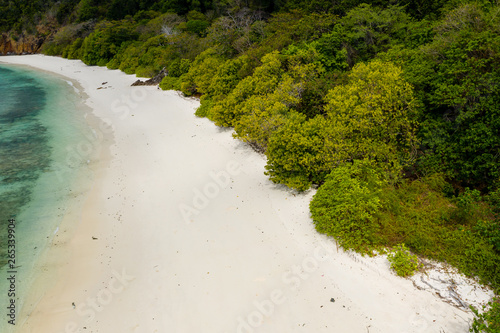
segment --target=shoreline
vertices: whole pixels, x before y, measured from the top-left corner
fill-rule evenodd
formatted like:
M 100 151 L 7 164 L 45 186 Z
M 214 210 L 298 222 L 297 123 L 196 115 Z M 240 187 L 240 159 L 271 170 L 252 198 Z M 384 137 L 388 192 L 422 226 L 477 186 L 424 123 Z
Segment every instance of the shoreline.
M 46 270 L 57 271 L 58 267 L 48 265 L 46 254 L 50 244 L 59 244 L 68 238 L 67 228 L 60 229 L 67 219 L 71 219 L 71 214 L 79 210 L 79 203 L 84 200 L 88 191 L 86 187 L 92 180 L 92 172 L 89 166 L 90 161 L 98 160 L 95 155 L 101 148 L 98 142 L 93 143 L 94 150 L 85 155 L 74 148 L 84 139 L 89 141 L 92 137 L 91 129 L 96 126 L 98 119 L 93 116 L 90 108 L 83 105 L 82 90 L 77 81 L 71 81 L 66 77 L 24 65 L 10 65 L 5 67 L 25 74 L 27 78 L 43 85 L 46 92 L 44 98 L 45 104 L 36 118 L 47 131 L 47 145 L 51 152 L 50 162 L 34 183 L 30 193 L 30 199 L 16 215 L 16 262 L 19 268 L 13 271 L 15 292 L 9 292 L 8 299 L 15 299 L 16 317 L 13 322 L 0 322 L 0 329 L 10 333 L 16 327 L 11 324 L 15 321 L 18 326 L 21 311 L 29 314 L 31 306 L 25 303 L 29 297 L 34 302 L 51 283 L 51 279 L 56 273 L 47 274 Z M 1 275 L 7 274 L 6 267 L 2 267 Z M 33 281 L 37 281 L 36 287 L 33 287 Z M 0 300 L 4 303 L 5 299 L 0 296 Z M 6 285 L 1 283 L 2 291 Z M 61 258 L 65 255 L 59 254 Z
M 314 191 L 299 194 L 271 183 L 263 173 L 265 160 L 246 145 L 233 139 L 230 131 L 218 128 L 209 121 L 193 116 L 198 102 L 180 97 L 174 92 L 159 91 L 154 87 L 130 87 L 137 77 L 99 67 L 88 67 L 79 61 L 38 55 L 0 57 L 0 62 L 22 64 L 54 73 L 78 82 L 97 122 L 111 124 L 112 132 L 100 127 L 105 143 L 105 153 L 93 164 L 95 176 L 81 211 L 72 212 L 61 226 L 58 235 L 64 235 L 50 246 L 41 265 L 50 270 L 44 278 L 54 278 L 53 287 L 28 301 L 35 306 L 32 312 L 18 314 L 19 332 L 167 332 L 372 332 L 467 332 L 471 314 L 445 303 L 429 292 L 415 288 L 412 281 L 394 276 L 385 257 L 366 258 L 337 249 L 334 241 L 316 233 L 309 216 L 309 203 Z
M 19 279 L 17 288 L 22 288 L 22 298 L 18 299 L 17 310 L 16 326 L 23 327 L 23 323 L 28 319 L 31 313 L 44 296 L 46 291 L 56 285 L 54 278 L 59 276 L 61 271 L 71 256 L 66 245 L 73 238 L 80 219 L 78 215 L 82 210 L 81 206 L 89 194 L 90 186 L 93 182 L 95 172 L 103 168 L 98 165 L 110 160 L 109 147 L 113 141 L 112 135 L 99 130 L 102 126 L 100 119 L 94 116 L 91 108 L 84 104 L 88 97 L 78 81 L 55 72 L 31 66 L 27 64 L 11 64 L 3 62 L 0 57 L 0 64 L 8 65 L 50 76 L 49 80 L 57 82 L 62 90 L 49 91 L 51 95 L 63 92 L 75 94 L 75 100 L 70 102 L 75 114 L 66 117 L 79 117 L 75 121 L 77 125 L 85 127 L 84 132 L 75 136 L 76 140 L 66 142 L 66 149 L 57 149 L 57 156 L 50 166 L 51 180 L 56 183 L 52 189 L 59 191 L 48 195 L 57 197 L 56 201 L 44 199 L 47 181 L 39 182 L 35 193 L 38 199 L 32 198 L 31 203 L 24 207 L 22 214 L 18 218 L 23 221 L 32 218 L 35 210 L 46 218 L 42 218 L 42 222 L 49 222 L 48 226 L 42 225 L 43 233 L 47 235 L 48 246 L 35 247 L 35 260 L 19 257 L 22 266 L 31 266 L 18 274 Z M 29 252 L 33 245 L 29 244 L 29 240 L 37 237 L 28 235 L 28 242 L 24 241 L 29 248 L 24 251 Z M 52 206 L 40 206 L 39 201 L 50 202 Z M 14 326 L 6 325 L 9 333 Z M 70 123 L 69 127 L 74 129 L 75 123 Z M 99 137 L 96 133 L 105 134 Z M 60 133 L 56 133 L 56 137 L 60 137 Z M 48 218 L 54 221 L 44 221 Z M 24 257 L 30 256 L 23 253 Z M 18 331 L 24 331 L 21 327 Z M 35 208 L 31 207 L 32 202 Z M 51 133 L 55 133 L 53 128 Z

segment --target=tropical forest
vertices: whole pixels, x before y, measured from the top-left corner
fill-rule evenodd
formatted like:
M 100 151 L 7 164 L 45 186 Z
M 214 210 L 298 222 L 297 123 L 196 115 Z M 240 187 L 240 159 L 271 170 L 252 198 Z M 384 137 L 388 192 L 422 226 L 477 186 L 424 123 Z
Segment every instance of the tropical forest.
M 163 71 L 166 75 L 158 86 L 165 90 L 176 90 L 201 101 L 195 116 L 207 118 L 217 126 L 231 128 L 234 136 L 267 157 L 265 172 L 271 181 L 298 192 L 316 189 L 309 210 L 317 231 L 331 236 L 345 249 L 368 255 L 398 249 L 392 260 L 397 274 L 407 276 L 420 268 L 417 257 L 444 262 L 498 291 L 500 287 L 500 4 L 496 1 L 432 0 L 308 0 L 22 0 L 16 1 L 0 0 L 0 29 L 3 41 L 18 41 L 30 36 L 39 43 L 37 52 L 82 61 L 89 66 L 104 66 L 148 79 Z M 500 332 L 500 300 L 496 297 L 484 313 L 474 309 L 476 317 L 470 332 Z

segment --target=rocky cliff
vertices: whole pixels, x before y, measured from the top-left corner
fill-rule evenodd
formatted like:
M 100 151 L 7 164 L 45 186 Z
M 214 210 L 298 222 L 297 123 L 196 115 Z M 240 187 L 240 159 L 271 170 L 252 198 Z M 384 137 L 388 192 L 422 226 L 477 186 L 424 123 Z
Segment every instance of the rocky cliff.
M 45 38 L 40 36 L 39 37 L 31 35 L 26 36 L 24 35 L 18 36 L 15 40 L 6 34 L 0 34 L 0 55 L 19 54 L 26 54 L 37 53 L 44 42 Z

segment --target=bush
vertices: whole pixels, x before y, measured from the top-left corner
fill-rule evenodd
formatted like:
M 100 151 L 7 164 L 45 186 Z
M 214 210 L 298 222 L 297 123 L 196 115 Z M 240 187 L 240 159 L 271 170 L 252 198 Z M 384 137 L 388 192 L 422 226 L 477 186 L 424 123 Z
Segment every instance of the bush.
M 317 40 L 312 42 L 311 45 L 317 51 L 319 56 L 319 60 L 322 64 L 327 70 L 344 70 L 348 68 L 347 59 L 347 52 L 346 48 L 342 44 L 343 40 L 342 39 L 343 33 L 341 25 L 336 25 L 333 31 L 327 34 L 324 34 L 321 38 Z
M 206 97 L 208 95 L 203 95 L 202 97 L 201 95 L 200 102 L 201 102 L 200 107 L 196 110 L 195 115 L 199 117 L 206 117 L 209 110 L 213 103 L 211 99 Z
M 352 249 L 364 253 L 369 253 L 375 240 L 379 227 L 376 215 L 382 206 L 380 195 L 383 188 L 386 183 L 381 173 L 373 167 L 371 161 L 355 161 L 351 164 L 344 164 L 336 168 L 326 177 L 326 181 L 318 190 L 310 204 L 311 213 L 316 229 L 320 232 L 334 237 L 341 246 L 346 249 Z
M 216 75 L 213 77 L 208 93 L 213 96 L 220 96 L 224 98 L 230 93 L 243 78 L 239 72 L 243 65 L 249 61 L 246 56 L 242 56 L 235 59 L 231 59 L 226 61 L 220 66 L 218 67 Z
M 154 76 L 157 72 L 153 67 L 149 66 L 144 67 L 140 66 L 135 69 L 135 73 L 137 77 L 150 78 Z
M 446 188 L 446 184 L 437 176 L 413 181 L 403 180 L 396 185 L 385 189 L 380 195 L 384 205 L 377 215 L 380 227 L 376 240 L 378 246 L 395 246 L 400 243 L 404 243 L 413 253 L 440 261 L 444 261 L 453 266 L 469 277 L 476 277 L 483 282 L 498 287 L 500 283 L 499 253 L 495 251 L 494 245 L 495 239 L 495 223 L 487 206 L 481 203 L 481 209 L 474 209 L 474 213 L 465 224 L 457 223 L 456 216 L 457 207 L 453 204 L 455 199 L 446 197 L 442 191 Z
M 287 128 L 277 136 L 270 138 L 267 169 L 273 181 L 283 183 L 301 190 L 305 189 L 312 183 L 321 182 L 326 172 L 338 165 L 355 160 L 368 160 L 377 164 L 376 168 L 383 169 L 395 183 L 400 177 L 403 166 L 410 165 L 414 158 L 416 149 L 415 126 L 415 102 L 412 89 L 403 79 L 401 69 L 392 64 L 379 61 L 373 61 L 367 64 L 358 64 L 349 75 L 347 84 L 334 87 L 325 98 L 326 117 L 320 116 L 308 125 L 289 124 L 294 128 Z M 294 66 L 303 78 L 293 85 L 293 89 L 281 89 L 288 92 L 279 99 L 283 100 L 294 95 L 292 91 L 301 91 L 293 105 L 300 105 L 304 83 L 312 81 L 308 77 L 314 65 Z M 290 75 L 287 73 L 273 79 L 279 91 Z M 234 113 L 241 115 L 233 117 L 241 123 L 246 120 L 241 114 L 247 111 L 242 102 Z M 243 80 L 232 93 L 234 93 L 247 80 Z M 279 101 L 274 101 L 273 106 L 280 106 Z M 263 124 L 268 125 L 268 118 L 264 118 Z M 262 79 L 257 86 L 265 84 Z M 316 132 L 312 131 L 310 125 L 315 127 Z M 317 144 L 321 147 L 310 147 Z M 247 98 L 249 103 L 254 100 Z M 306 160 L 302 155 L 308 156 Z
M 191 20 L 186 23 L 186 27 L 187 31 L 197 34 L 197 35 L 202 37 L 206 34 L 206 30 L 210 25 L 210 23 L 206 21 L 202 20 Z
M 65 46 L 61 45 L 56 45 L 55 43 L 51 42 L 49 42 L 44 45 L 42 50 L 45 55 L 54 56 L 61 55 L 63 52 L 65 48 Z
M 334 86 L 339 84 L 339 75 L 332 73 L 325 73 L 325 74 L 312 79 L 304 84 L 304 90 L 302 93 L 302 99 L 297 107 L 297 111 L 306 115 L 308 119 L 313 118 L 317 115 L 324 115 L 325 111 L 324 109 L 326 104 L 324 97 Z
M 266 153 L 267 157 L 266 174 L 269 175 L 271 180 L 276 183 L 281 183 L 300 191 L 306 190 L 313 184 L 319 184 L 323 182 L 326 176 L 331 170 L 333 166 L 333 162 L 329 157 L 331 156 L 325 144 L 327 134 L 326 129 L 327 124 L 325 120 L 322 116 L 318 116 L 312 119 L 306 121 L 306 117 L 301 114 L 297 113 L 291 115 L 281 128 L 276 131 L 270 138 L 268 148 Z
M 494 191 L 490 192 L 486 199 L 490 205 L 492 209 L 495 214 L 500 214 L 500 188 Z
M 199 54 L 191 65 L 188 72 L 183 76 L 181 84 L 181 90 L 186 96 L 190 96 L 196 93 L 200 93 L 202 94 L 207 93 L 210 88 L 212 79 L 223 62 L 221 58 L 217 55 L 213 49 L 208 49 Z
M 348 49 L 347 56 L 347 60 L 350 66 L 360 61 L 365 61 L 375 56 L 377 53 L 385 51 L 390 48 L 391 44 L 397 43 L 401 38 L 401 34 L 405 32 L 410 21 L 409 17 L 404 11 L 402 7 L 396 6 L 390 6 L 384 9 L 364 3 L 350 10 L 341 20 L 343 28 L 338 36 L 342 38 L 343 46 Z
M 228 127 L 235 126 L 242 114 L 241 111 L 244 103 L 253 95 L 264 95 L 274 90 L 279 82 L 282 73 L 280 57 L 278 52 L 273 52 L 266 55 L 262 58 L 262 65 L 255 69 L 254 74 L 239 81 L 226 98 L 218 99 L 208 114 L 210 120 L 214 121 L 216 125 Z M 223 85 L 227 83 L 232 85 L 236 73 L 231 73 L 231 69 L 232 65 L 238 66 L 236 64 L 226 64 L 228 67 L 220 70 L 224 77 L 220 80 L 216 79 L 217 88 L 218 93 L 229 87 Z
M 167 76 L 163 78 L 159 85 L 159 87 L 163 90 L 177 90 L 177 91 L 181 90 L 181 78 Z
M 62 27 L 53 37 L 53 40 L 49 41 L 48 43 L 44 44 L 42 50 L 44 54 L 51 55 L 61 55 L 66 58 L 69 58 L 69 54 L 80 48 L 82 44 L 84 38 L 89 35 L 93 28 L 93 23 L 82 23 L 80 24 L 73 24 Z M 69 59 L 76 59 L 73 57 Z
M 143 53 L 144 51 L 139 43 L 134 43 L 127 46 L 123 52 L 119 53 L 118 61 L 119 65 L 119 69 L 127 74 L 135 74 L 136 69 L 139 65 L 139 58 Z M 109 63 L 114 63 L 114 61 L 118 57 L 114 57 L 108 64 L 108 68 L 111 68 Z
M 417 105 L 413 93 L 413 88 L 403 78 L 401 69 L 393 64 L 376 60 L 365 64 L 361 63 L 355 66 L 348 76 L 349 84 L 336 86 L 326 97 L 327 104 L 325 108 L 331 127 L 331 143 L 336 146 L 335 157 L 339 162 L 367 158 L 378 161 L 380 166 L 385 168 L 388 173 L 392 173 L 394 178 L 398 177 L 402 166 L 409 165 L 414 162 L 417 141 L 415 135 Z
M 121 46 L 124 42 L 137 40 L 138 35 L 135 31 L 135 27 L 128 21 L 122 21 L 113 23 L 105 22 L 102 23 L 96 28 L 97 29 L 84 39 L 82 46 L 82 61 L 88 65 L 92 65 L 105 66 L 118 52 Z
M 388 254 L 388 259 L 391 264 L 391 268 L 396 272 L 398 276 L 405 277 L 413 275 L 417 271 L 419 267 L 418 259 L 416 255 L 411 254 L 411 252 L 406 248 L 404 244 L 398 244 L 396 252 Z
M 488 303 L 489 309 L 490 310 L 486 311 L 486 307 L 483 307 L 483 313 L 479 313 L 477 309 L 472 306 L 469 306 L 473 312 L 475 316 L 473 321 L 472 326 L 469 331 L 475 333 L 500 333 L 500 297 L 497 296 L 494 300 Z
M 168 66 L 168 76 L 173 77 L 179 77 L 189 71 L 191 65 L 191 61 L 187 59 L 178 59 L 171 61 Z
M 456 199 L 456 204 L 457 208 L 454 213 L 453 219 L 458 223 L 465 224 L 471 221 L 476 211 L 481 208 L 479 207 L 478 202 L 480 199 L 480 192 L 477 190 L 471 190 L 467 187 L 464 192 L 459 195 Z
M 246 142 L 253 144 L 263 151 L 267 150 L 269 140 L 272 134 L 280 128 L 284 123 L 293 110 L 300 101 L 303 83 L 298 80 L 296 80 L 287 73 L 282 76 L 281 81 L 274 90 L 265 95 L 253 95 L 245 101 L 239 109 L 240 117 L 235 126 L 235 136 Z
M 491 244 L 496 252 L 500 255 L 500 221 L 485 221 L 479 220 L 473 229 L 480 237 L 487 240 L 489 244 Z
M 149 67 L 154 71 L 153 76 L 161 71 L 165 67 L 168 62 L 170 57 L 172 56 L 170 48 L 167 48 L 159 46 L 147 46 L 147 42 L 141 46 L 143 53 L 139 57 L 138 63 L 138 67 Z
M 78 38 L 69 46 L 67 56 L 68 59 L 79 59 L 82 57 L 82 53 L 81 49 L 83 42 L 83 38 Z

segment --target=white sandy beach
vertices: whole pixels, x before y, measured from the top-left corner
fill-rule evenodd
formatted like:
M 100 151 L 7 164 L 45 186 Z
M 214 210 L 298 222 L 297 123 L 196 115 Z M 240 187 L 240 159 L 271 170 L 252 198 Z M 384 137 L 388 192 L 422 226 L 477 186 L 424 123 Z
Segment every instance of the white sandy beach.
M 270 182 L 264 174 L 265 158 L 231 137 L 231 131 L 218 128 L 208 120 L 195 117 L 194 112 L 199 102 L 181 97 L 176 92 L 159 90 L 155 87 L 130 87 L 137 77 L 99 67 L 89 67 L 78 61 L 37 55 L 0 58 L 0 62 L 27 65 L 63 76 L 77 83 L 97 119 L 92 121 L 96 135 L 95 142 L 82 142 L 81 147 L 101 147 L 98 158 L 88 161 L 94 171 L 94 180 L 81 210 L 69 213 L 41 262 L 40 276 L 18 317 L 17 332 L 30 333 L 100 332 L 115 333 L 284 332 L 388 333 L 433 332 L 459 333 L 468 331 L 471 314 L 444 301 L 431 290 L 419 290 L 411 280 L 397 277 L 384 257 L 366 258 L 337 249 L 333 240 L 317 233 L 309 216 L 308 206 L 313 190 L 301 195 Z M 487 294 L 464 283 L 461 287 L 465 302 L 484 301 Z M 422 274 L 415 281 L 428 281 Z

